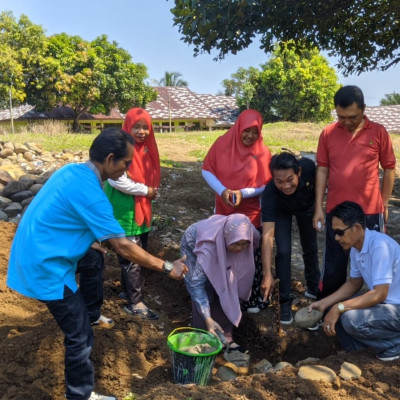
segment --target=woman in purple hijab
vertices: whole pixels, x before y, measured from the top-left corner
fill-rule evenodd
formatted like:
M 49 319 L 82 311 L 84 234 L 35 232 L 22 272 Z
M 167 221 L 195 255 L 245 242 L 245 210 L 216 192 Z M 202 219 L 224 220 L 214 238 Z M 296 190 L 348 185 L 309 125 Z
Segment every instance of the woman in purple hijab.
M 181 254 L 186 256 L 185 262 L 189 269 L 185 279 L 186 287 L 192 299 L 193 321 L 193 327 L 205 329 L 214 334 L 219 330 L 223 333 L 229 343 L 234 345 L 230 348 L 235 348 L 232 334 L 234 326 L 238 326 L 242 315 L 240 305 L 240 300 L 248 300 L 250 295 L 255 271 L 254 258 L 254 250 L 259 244 L 260 236 L 247 216 L 240 214 L 232 214 L 228 216 L 216 215 L 191 225 L 185 232 L 181 241 Z

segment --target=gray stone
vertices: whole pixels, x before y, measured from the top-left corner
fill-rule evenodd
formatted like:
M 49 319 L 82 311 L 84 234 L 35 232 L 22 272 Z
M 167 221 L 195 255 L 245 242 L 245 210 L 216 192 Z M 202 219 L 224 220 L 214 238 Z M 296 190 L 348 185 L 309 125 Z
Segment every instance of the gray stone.
M 53 169 L 42 173 L 36 179 L 36 183 L 43 184 L 45 183 L 56 170 L 57 169 Z
M 31 203 L 34 198 L 34 196 L 27 198 L 22 201 L 21 200 L 21 205 L 24 209 L 25 212 L 25 208 Z
M 36 183 L 32 185 L 29 189 L 35 196 L 40 190 L 43 186 L 43 184 Z
M 314 326 L 322 319 L 323 315 L 322 311 L 314 310 L 308 311 L 308 307 L 303 307 L 296 312 L 295 317 L 295 321 L 300 327 L 305 328 L 309 328 Z
M 22 207 L 20 203 L 16 202 L 12 202 L 3 210 L 8 216 L 9 217 L 15 217 L 22 212 Z
M 10 197 L 12 195 L 21 191 L 23 191 L 28 190 L 32 183 L 23 180 L 21 181 L 11 181 L 7 183 L 3 191 L 2 195 L 6 197 Z
M 9 219 L 8 215 L 4 212 L 0 210 L 0 220 L 3 221 L 8 221 Z
M 342 379 L 346 380 L 353 379 L 358 379 L 360 378 L 362 373 L 360 368 L 353 364 L 346 362 L 344 362 L 341 366 L 340 372 L 339 375 Z
M 32 192 L 28 190 L 24 190 L 13 194 L 10 197 L 10 199 L 15 202 L 20 202 L 33 196 L 33 194 Z
M 0 207 L 5 206 L 3 205 L 8 205 L 11 201 L 10 199 L 6 197 L 0 196 Z
M 264 359 L 254 365 L 253 366 L 253 373 L 265 373 L 269 371 L 274 367 L 272 365 L 268 360 Z
M 228 367 L 223 366 L 219 368 L 216 375 L 223 381 L 227 381 L 234 380 L 237 376 L 235 372 L 230 368 Z
M 293 367 L 293 365 L 287 362 L 280 362 L 276 364 L 272 371 L 273 372 L 277 372 L 286 368 L 287 367 Z
M 328 383 L 335 381 L 336 377 L 335 372 L 331 369 L 325 366 L 319 365 L 309 365 L 300 367 L 298 374 L 300 378 L 308 380 L 321 381 Z

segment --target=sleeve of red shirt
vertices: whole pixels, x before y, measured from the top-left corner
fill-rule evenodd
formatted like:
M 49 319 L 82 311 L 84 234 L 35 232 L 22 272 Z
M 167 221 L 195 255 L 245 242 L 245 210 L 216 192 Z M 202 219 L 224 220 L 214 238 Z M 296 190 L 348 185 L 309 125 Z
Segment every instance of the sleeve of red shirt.
M 384 127 L 382 126 L 380 133 L 381 140 L 381 144 L 379 154 L 379 160 L 381 165 L 384 170 L 389 169 L 394 169 L 396 164 L 396 160 L 391 139 L 390 136 Z
M 316 158 L 317 164 L 319 166 L 325 167 L 329 168 L 329 158 L 327 148 L 327 132 L 325 128 L 321 133 L 319 139 Z

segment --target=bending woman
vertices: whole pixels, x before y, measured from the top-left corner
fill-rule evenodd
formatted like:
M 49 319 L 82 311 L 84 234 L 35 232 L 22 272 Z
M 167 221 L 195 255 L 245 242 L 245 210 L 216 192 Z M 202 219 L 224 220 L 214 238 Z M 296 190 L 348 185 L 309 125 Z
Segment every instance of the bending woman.
M 189 270 L 185 278 L 185 283 L 192 300 L 193 327 L 205 329 L 214 334 L 217 329 L 223 332 L 229 343 L 233 344 L 233 327 L 238 326 L 242 316 L 240 304 L 240 299 L 247 300 L 250 296 L 255 269 L 253 254 L 253 249 L 259 245 L 260 235 L 251 223 L 248 217 L 242 214 L 235 214 L 228 216 L 215 215 L 191 225 L 185 232 L 181 241 L 181 254 L 186 256 L 186 264 Z

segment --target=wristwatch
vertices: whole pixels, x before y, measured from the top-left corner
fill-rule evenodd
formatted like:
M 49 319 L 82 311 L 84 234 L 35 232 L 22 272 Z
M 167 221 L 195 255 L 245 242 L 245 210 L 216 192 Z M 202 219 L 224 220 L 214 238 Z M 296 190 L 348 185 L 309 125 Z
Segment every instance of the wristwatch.
M 169 261 L 164 261 L 164 263 L 162 269 L 162 273 L 165 275 L 169 275 L 173 268 L 174 268 L 173 263 L 172 263 Z
M 344 312 L 345 310 L 345 305 L 341 302 L 337 304 L 337 306 L 339 310 L 340 314 Z

